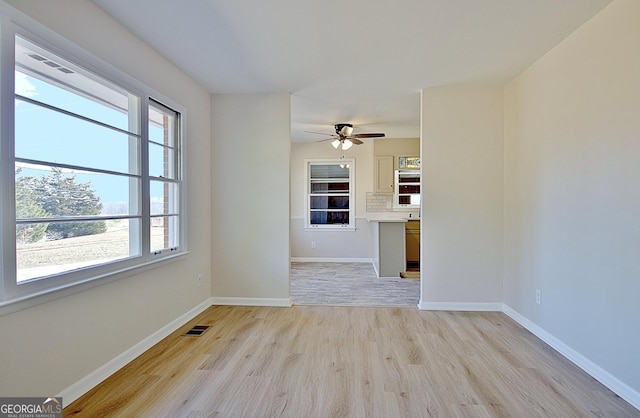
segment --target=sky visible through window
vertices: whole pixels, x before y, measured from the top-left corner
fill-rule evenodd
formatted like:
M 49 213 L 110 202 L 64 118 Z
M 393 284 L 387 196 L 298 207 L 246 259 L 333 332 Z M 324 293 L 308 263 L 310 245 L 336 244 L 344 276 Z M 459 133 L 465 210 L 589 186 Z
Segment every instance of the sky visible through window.
M 20 283 L 139 256 L 144 249 L 154 257 L 179 247 L 179 183 L 178 140 L 179 114 L 142 93 L 132 93 L 115 83 L 45 50 L 25 39 L 16 36 L 15 51 L 15 119 L 14 134 L 16 181 L 16 282 Z M 149 212 L 141 213 L 148 198 Z M 143 219 L 150 219 L 143 231 Z M 142 138 L 142 131 L 148 132 L 148 138 Z M 145 196 L 140 195 L 141 189 L 148 190 Z
M 131 140 L 128 135 L 78 119 L 29 103 L 16 100 L 15 116 L 16 120 L 16 157 L 103 169 L 125 173 L 131 172 L 123 155 L 128 155 Z M 126 113 L 111 108 L 38 79 L 16 71 L 16 94 L 44 102 L 122 129 L 128 130 L 128 117 Z M 129 202 L 128 176 L 103 175 L 76 171 L 64 170 L 76 175 L 76 181 L 80 183 L 91 182 L 92 187 L 102 203 Z M 162 175 L 163 159 L 152 158 L 150 162 L 150 174 L 155 175 Z M 163 127 L 151 124 L 149 135 L 152 140 L 162 143 Z M 47 175 L 51 172 L 33 167 L 23 167 L 21 175 L 30 176 Z M 151 200 L 162 200 L 162 193 Z

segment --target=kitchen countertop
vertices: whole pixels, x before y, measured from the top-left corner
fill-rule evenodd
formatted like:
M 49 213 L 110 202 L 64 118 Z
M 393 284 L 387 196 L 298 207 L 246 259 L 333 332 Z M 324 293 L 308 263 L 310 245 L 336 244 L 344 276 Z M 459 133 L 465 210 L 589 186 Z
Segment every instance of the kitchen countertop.
M 421 220 L 418 214 L 406 212 L 371 212 L 366 214 L 366 218 L 368 222 L 406 222 L 410 220 Z
M 366 217 L 367 221 L 371 223 L 371 229 L 374 247 L 373 262 L 377 277 L 398 277 L 399 273 L 406 270 L 406 254 L 405 250 L 406 242 L 406 232 L 407 222 L 415 220 L 419 221 L 419 212 L 411 211 L 387 211 L 385 212 L 367 212 Z

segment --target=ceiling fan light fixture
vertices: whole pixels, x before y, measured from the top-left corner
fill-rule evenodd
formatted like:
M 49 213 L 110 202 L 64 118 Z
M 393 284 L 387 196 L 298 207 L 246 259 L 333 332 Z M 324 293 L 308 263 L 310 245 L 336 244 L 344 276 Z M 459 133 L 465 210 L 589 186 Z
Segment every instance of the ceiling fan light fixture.
M 331 141 L 331 145 L 336 149 L 346 150 L 350 149 L 354 145 L 359 145 L 364 143 L 360 138 L 373 138 L 384 137 L 385 133 L 363 133 L 352 135 L 353 131 L 353 125 L 346 123 L 334 124 L 336 134 L 333 135 L 324 133 L 307 131 L 307 132 L 331 136 L 332 137 L 318 142 Z
M 342 124 L 336 124 L 335 127 L 336 133 L 341 136 L 350 136 L 353 131 L 353 125 L 344 123 L 340 123 Z

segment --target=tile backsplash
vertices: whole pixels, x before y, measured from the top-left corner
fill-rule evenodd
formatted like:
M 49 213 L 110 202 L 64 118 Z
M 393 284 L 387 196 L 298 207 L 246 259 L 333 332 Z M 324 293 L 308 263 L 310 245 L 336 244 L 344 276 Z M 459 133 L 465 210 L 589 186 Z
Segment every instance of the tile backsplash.
M 381 193 L 367 192 L 366 197 L 366 212 L 383 212 L 392 211 L 393 195 L 388 193 Z

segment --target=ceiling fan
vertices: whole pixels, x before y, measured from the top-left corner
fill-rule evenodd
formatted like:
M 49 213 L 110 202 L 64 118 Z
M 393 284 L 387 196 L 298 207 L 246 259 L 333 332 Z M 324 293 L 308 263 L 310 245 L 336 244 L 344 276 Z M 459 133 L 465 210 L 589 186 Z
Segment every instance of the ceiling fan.
M 353 124 L 344 123 L 334 124 L 336 134 L 327 134 L 316 132 L 309 132 L 326 135 L 330 135 L 332 137 L 318 142 L 333 140 L 331 143 L 334 148 L 338 149 L 347 150 L 353 145 L 359 145 L 363 143 L 359 138 L 372 138 L 385 137 L 385 133 L 369 133 L 353 134 Z

